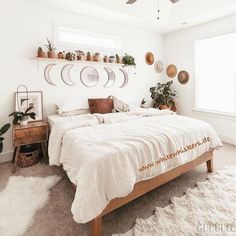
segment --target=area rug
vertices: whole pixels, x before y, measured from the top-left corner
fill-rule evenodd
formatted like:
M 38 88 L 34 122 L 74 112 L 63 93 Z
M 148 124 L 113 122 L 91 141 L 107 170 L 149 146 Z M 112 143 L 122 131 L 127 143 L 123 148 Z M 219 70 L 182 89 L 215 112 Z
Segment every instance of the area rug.
M 137 219 L 134 228 L 125 234 L 118 234 L 124 236 L 171 236 L 175 235 L 182 236 L 190 235 L 195 236 L 209 235 L 213 236 L 227 236 L 236 235 L 236 166 L 230 166 L 211 175 L 209 177 L 205 182 L 198 182 L 196 188 L 192 189 L 188 189 L 183 197 L 171 199 L 171 204 L 164 208 L 157 207 L 155 210 L 155 214 L 146 220 L 141 219 Z
M 5 189 L 0 193 L 0 235 L 7 236 L 19 236 L 24 234 L 33 221 L 34 215 L 37 211 L 44 206 L 47 201 L 49 197 L 49 190 L 60 180 L 60 176 L 38 177 L 31 177 L 13 176 L 9 178 L 9 179 Z

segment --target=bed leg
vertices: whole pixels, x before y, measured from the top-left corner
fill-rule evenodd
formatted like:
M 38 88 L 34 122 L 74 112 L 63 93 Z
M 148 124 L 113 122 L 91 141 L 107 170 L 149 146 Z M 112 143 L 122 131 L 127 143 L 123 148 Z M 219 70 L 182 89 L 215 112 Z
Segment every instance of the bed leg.
M 206 162 L 207 168 L 208 173 L 209 172 L 213 172 L 213 156 L 211 159 Z
M 102 236 L 102 217 L 98 217 L 94 219 L 91 221 L 91 236 Z

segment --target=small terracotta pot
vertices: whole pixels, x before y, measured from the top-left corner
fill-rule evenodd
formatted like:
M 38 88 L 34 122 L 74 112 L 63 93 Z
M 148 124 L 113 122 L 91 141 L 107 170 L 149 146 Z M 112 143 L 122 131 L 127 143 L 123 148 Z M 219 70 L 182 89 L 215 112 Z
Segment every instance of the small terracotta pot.
M 104 63 L 108 63 L 109 61 L 109 59 L 107 58 L 103 58 Z
M 87 56 L 87 61 L 93 61 L 93 57 L 91 56 Z
M 123 61 L 121 57 L 117 63 L 122 64 L 123 64 Z
M 166 105 L 160 105 L 159 108 L 161 110 L 168 109 L 169 110 L 171 108 Z
M 100 61 L 100 57 L 101 56 L 97 55 L 95 56 L 94 57 L 94 61 L 99 62 Z
M 55 52 L 53 51 L 48 51 L 47 55 L 48 53 L 48 58 L 55 58 Z
M 77 59 L 78 61 L 82 61 L 85 60 L 84 55 L 77 55 Z
M 46 56 L 45 52 L 43 50 L 42 52 L 38 52 L 38 55 L 37 56 L 41 58 L 45 58 Z
M 58 59 L 63 59 L 63 57 L 64 57 L 62 52 L 59 52 L 58 55 Z

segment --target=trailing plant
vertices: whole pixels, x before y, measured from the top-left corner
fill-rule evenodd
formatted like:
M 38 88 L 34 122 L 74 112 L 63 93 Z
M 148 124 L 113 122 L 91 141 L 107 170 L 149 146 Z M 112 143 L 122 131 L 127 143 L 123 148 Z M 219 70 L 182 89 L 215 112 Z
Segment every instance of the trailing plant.
M 122 60 L 125 66 L 135 66 L 136 65 L 134 57 L 130 56 L 132 55 L 125 54 L 125 55 Z
M 18 124 L 19 122 L 20 121 L 26 117 L 30 117 L 31 119 L 35 120 L 35 118 L 36 114 L 33 112 L 28 112 L 34 108 L 31 106 L 29 107 L 24 111 L 26 112 L 21 112 L 15 111 L 10 114 L 9 113 L 9 117 L 11 116 L 15 117 L 13 119 L 13 124 Z
M 0 154 L 3 150 L 3 143 L 4 137 L 1 136 L 6 133 L 9 129 L 10 128 L 10 124 L 8 123 L 4 125 L 0 130 Z
M 52 42 L 47 38 L 47 44 L 45 45 L 49 52 L 53 52 L 57 49 L 56 48 Z
M 153 107 L 158 108 L 159 108 L 160 105 L 166 105 L 169 107 L 173 106 L 174 104 L 174 99 L 176 96 L 176 91 L 175 91 L 171 89 L 171 85 L 173 84 L 173 81 L 170 81 L 166 83 L 158 83 L 156 87 L 152 87 L 150 88 L 151 98 L 152 98 L 154 103 L 153 102 Z

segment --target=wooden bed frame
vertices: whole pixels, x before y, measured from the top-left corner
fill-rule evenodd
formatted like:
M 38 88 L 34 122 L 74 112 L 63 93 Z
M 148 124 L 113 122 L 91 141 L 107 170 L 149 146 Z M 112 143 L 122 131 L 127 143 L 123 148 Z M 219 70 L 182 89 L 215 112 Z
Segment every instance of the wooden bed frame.
M 210 151 L 205 153 L 197 158 L 191 161 L 173 169 L 162 174 L 149 180 L 141 181 L 135 184 L 133 191 L 128 195 L 122 198 L 117 198 L 110 201 L 110 202 L 103 211 L 100 215 L 91 221 L 91 236 L 102 236 L 102 217 L 107 214 L 118 208 L 143 195 L 147 193 L 165 183 L 175 178 L 188 171 L 205 162 L 206 162 L 208 172 L 213 172 L 213 151 Z

